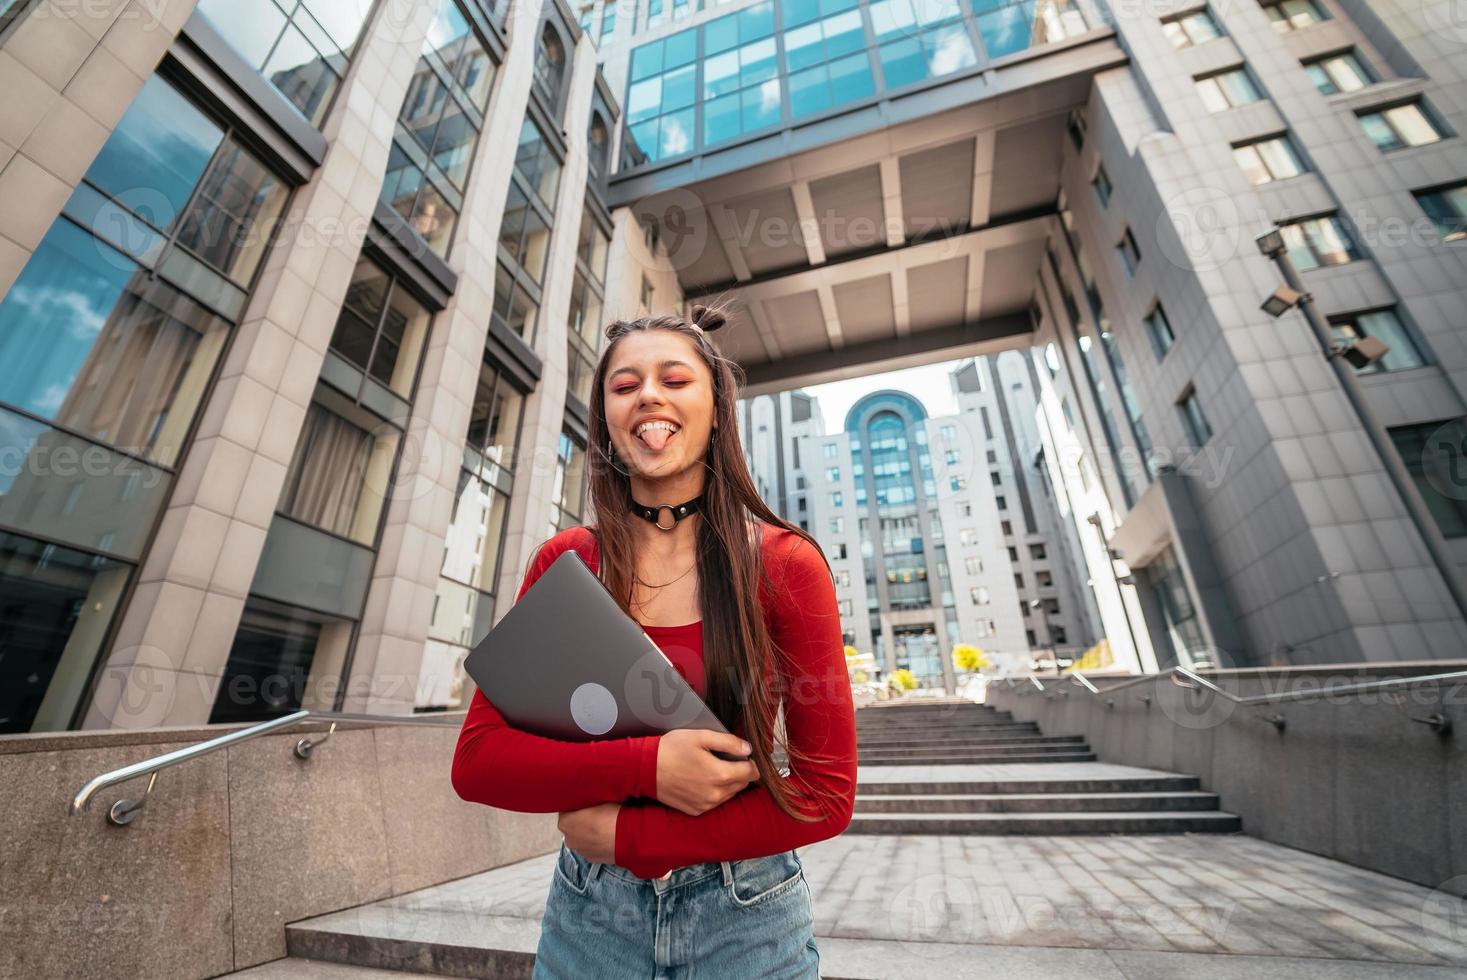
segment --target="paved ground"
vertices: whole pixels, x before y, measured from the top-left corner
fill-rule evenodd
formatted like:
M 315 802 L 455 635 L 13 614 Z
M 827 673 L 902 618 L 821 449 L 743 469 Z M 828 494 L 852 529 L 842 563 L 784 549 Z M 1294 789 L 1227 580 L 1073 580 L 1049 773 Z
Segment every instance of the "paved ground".
M 1374 980 L 1400 977 L 1467 978 L 1467 901 L 1385 876 L 1241 835 L 1005 837 L 847 835 L 800 850 L 814 898 L 823 977 L 856 980 L 884 978 L 1107 978 L 1224 980 L 1276 976 L 1325 980 Z M 309 921 L 310 925 L 346 935 L 533 952 L 554 863 L 553 853 L 425 890 Z M 1100 779 L 1155 774 L 1151 771 L 1097 763 L 942 766 L 942 780 Z M 238 974 L 251 980 L 370 978 L 379 972 L 286 959 Z M 861 767 L 860 781 L 933 779 L 933 767 Z

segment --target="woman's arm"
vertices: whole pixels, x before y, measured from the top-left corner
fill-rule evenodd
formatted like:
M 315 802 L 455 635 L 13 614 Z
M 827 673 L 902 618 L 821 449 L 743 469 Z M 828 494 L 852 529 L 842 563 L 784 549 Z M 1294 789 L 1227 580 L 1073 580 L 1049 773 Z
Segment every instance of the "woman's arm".
M 658 803 L 623 806 L 617 816 L 615 862 L 643 878 L 654 878 L 673 868 L 703 862 L 760 857 L 834 837 L 850 824 L 855 797 L 857 762 L 854 709 L 833 582 L 824 559 L 812 545 L 797 536 L 795 548 L 783 564 L 783 587 L 775 597 L 771 627 L 776 641 L 787 654 L 785 713 L 786 737 L 792 749 L 831 757 L 829 761 L 800 766 L 791 758 L 790 786 L 800 793 L 795 805 L 813 814 L 812 804 L 822 802 L 819 822 L 798 821 L 783 812 L 765 786 L 754 784 L 716 808 L 694 817 Z M 808 791 L 824 789 L 822 798 Z
M 460 733 L 451 769 L 451 784 L 462 799 L 518 812 L 550 812 L 567 811 L 639 796 L 655 799 L 657 754 L 660 735 L 575 742 L 540 736 L 512 727 L 482 692 L 476 690 Z M 548 543 L 535 555 L 516 598 L 517 602 L 568 545 L 552 547 Z

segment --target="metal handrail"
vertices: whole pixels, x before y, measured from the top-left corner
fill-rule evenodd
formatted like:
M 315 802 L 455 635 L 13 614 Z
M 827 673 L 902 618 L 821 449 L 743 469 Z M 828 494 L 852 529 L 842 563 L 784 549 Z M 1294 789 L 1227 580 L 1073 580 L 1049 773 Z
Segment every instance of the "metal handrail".
M 1167 678 L 1177 685 L 1195 690 L 1199 687 L 1240 706 L 1259 707 L 1310 700 L 1321 697 L 1361 693 L 1453 681 L 1467 681 L 1467 670 L 1402 678 L 1389 678 L 1336 687 L 1245 696 L 1235 695 L 1190 669 L 1179 665 L 1154 674 L 1144 674 L 1101 689 L 1077 671 L 1066 674 L 1065 678 L 1076 682 L 1092 695 L 1104 697 L 1122 689 Z M 1426 724 L 1441 735 L 1451 731 L 1451 720 L 1439 712 L 1423 718 L 1412 716 L 1412 720 Z M 1035 687 L 1049 697 L 1056 693 L 1067 694 L 1052 685 L 1048 690 L 1030 675 Z M 1266 719 L 1282 731 L 1285 725 L 1283 716 L 1275 714 Z M 1150 696 L 1140 695 L 1141 700 L 1150 704 Z M 1107 703 L 1113 706 L 1113 700 L 1107 697 Z
M 437 727 L 458 726 L 467 712 L 437 713 L 413 716 L 357 714 L 304 709 L 232 732 L 99 775 L 88 781 L 77 793 L 69 806 L 69 814 L 75 816 L 88 809 L 92 799 L 101 790 L 144 775 L 151 776 L 141 799 L 120 799 L 108 810 L 108 822 L 122 827 L 131 822 L 146 803 L 161 770 L 202 756 L 224 748 L 292 727 L 313 719 L 331 721 L 328 730 L 318 738 L 300 738 L 292 749 L 296 759 L 305 760 L 311 757 L 313 750 L 333 734 L 338 723 L 356 721 L 382 725 L 404 725 Z

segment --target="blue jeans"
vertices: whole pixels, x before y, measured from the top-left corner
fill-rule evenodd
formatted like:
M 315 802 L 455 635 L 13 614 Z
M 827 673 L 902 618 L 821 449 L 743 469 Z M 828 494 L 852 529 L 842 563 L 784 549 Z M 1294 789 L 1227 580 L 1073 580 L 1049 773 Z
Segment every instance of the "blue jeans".
M 667 880 L 642 879 L 618 865 L 589 861 L 562 841 L 545 909 L 531 980 L 819 980 L 819 951 L 813 933 L 812 899 L 799 857 L 793 849 L 760 858 L 695 864 L 675 869 Z

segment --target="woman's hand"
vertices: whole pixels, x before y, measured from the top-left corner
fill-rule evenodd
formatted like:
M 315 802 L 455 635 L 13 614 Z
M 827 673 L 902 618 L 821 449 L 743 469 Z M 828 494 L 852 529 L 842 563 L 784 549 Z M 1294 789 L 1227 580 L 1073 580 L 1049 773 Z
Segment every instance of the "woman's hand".
M 752 761 L 732 762 L 723 760 L 712 754 L 713 749 L 737 756 L 749 755 L 750 750 L 745 741 L 735 735 L 700 729 L 677 729 L 660 735 L 657 763 L 657 799 L 662 803 L 690 816 L 697 816 L 720 805 L 760 777 L 757 767 Z
M 617 815 L 621 807 L 620 803 L 603 803 L 594 806 L 572 811 L 564 811 L 559 814 L 557 826 L 565 837 L 566 845 L 576 851 L 588 861 L 606 864 L 615 863 L 615 843 Z

